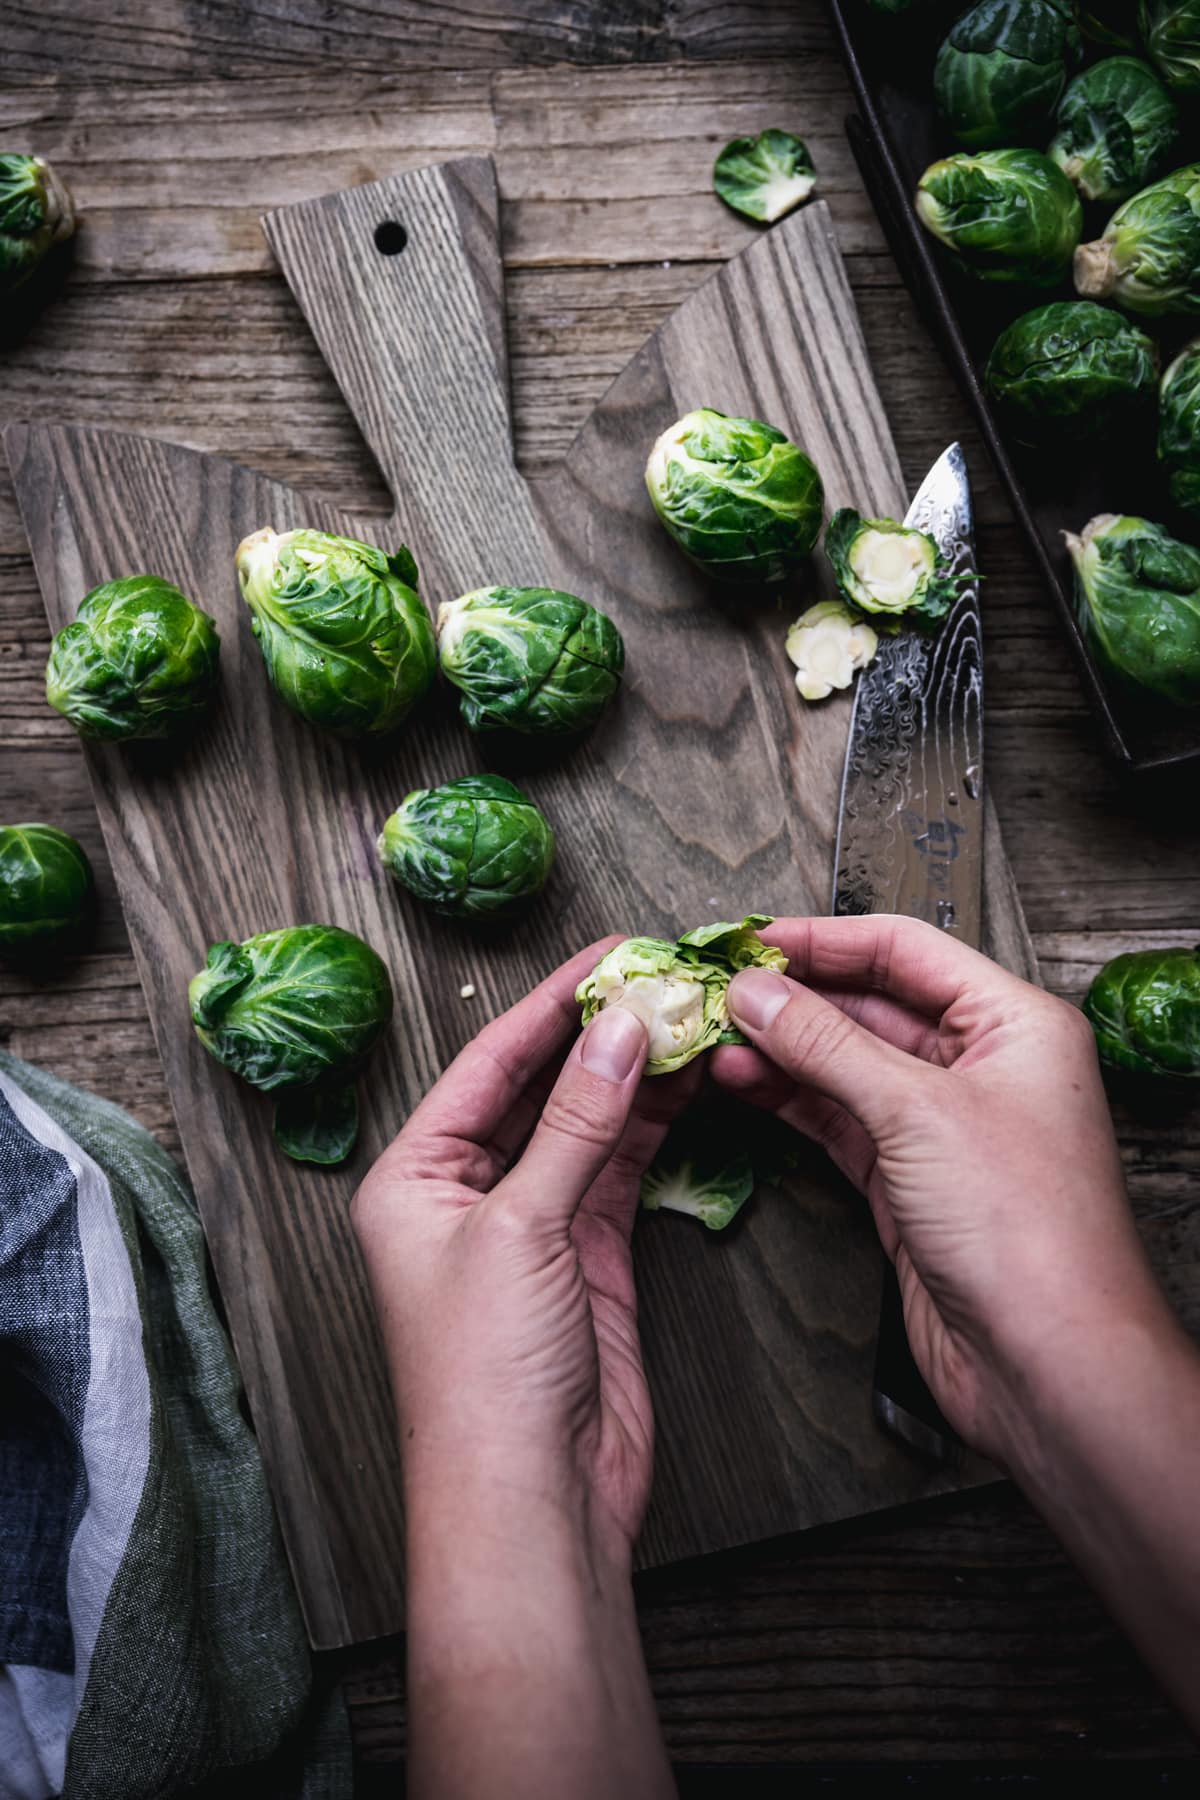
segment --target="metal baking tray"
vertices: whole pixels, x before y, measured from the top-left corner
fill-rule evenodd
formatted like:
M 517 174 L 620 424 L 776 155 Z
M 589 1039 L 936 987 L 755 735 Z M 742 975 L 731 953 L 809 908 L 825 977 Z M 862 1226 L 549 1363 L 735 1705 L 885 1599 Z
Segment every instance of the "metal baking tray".
M 1080 677 L 1113 758 L 1130 770 L 1149 771 L 1200 759 L 1200 709 L 1192 713 L 1123 691 L 1097 667 L 1076 618 L 1072 567 L 1061 535 L 1102 512 L 1132 513 L 1155 519 L 1180 536 L 1196 541 L 1196 526 L 1181 519 L 1169 501 L 1155 461 L 1152 422 L 1142 442 L 1125 437 L 1109 456 L 1042 459 L 1007 441 L 981 385 L 984 365 L 998 331 L 1024 310 L 1054 299 L 1075 297 L 1073 288 L 1038 290 L 973 281 L 957 272 L 918 220 L 911 201 L 922 171 L 956 147 L 938 118 L 932 95 L 932 71 L 938 43 L 964 4 L 912 10 L 894 18 L 873 10 L 862 0 L 830 0 L 860 113 L 845 126 L 866 185 L 913 300 L 961 381 L 1018 518 L 1029 540 L 1077 660 Z M 1197 331 L 1196 320 L 1152 321 L 1165 365 Z M 1085 206 L 1085 237 L 1098 236 L 1112 208 Z M 1184 141 L 1177 162 L 1196 159 L 1198 145 Z

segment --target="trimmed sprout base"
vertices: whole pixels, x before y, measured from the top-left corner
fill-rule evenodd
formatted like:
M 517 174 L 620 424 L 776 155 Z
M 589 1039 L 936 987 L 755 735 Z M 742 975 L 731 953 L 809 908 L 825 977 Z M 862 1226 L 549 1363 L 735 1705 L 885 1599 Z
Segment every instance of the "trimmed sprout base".
M 826 601 L 809 608 L 789 629 L 786 640 L 787 655 L 797 668 L 796 685 L 801 697 L 809 702 L 825 699 L 834 691 L 849 688 L 855 674 L 870 663 L 879 647 L 875 630 L 858 618 L 842 602 Z

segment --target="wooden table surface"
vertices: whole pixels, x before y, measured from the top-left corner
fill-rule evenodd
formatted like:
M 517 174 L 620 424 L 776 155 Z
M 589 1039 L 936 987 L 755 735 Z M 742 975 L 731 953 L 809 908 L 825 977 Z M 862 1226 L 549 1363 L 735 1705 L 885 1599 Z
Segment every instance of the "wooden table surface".
M 1200 919 L 1200 817 L 1193 775 L 1143 785 L 1105 765 L 1058 628 L 960 398 L 902 288 L 844 142 L 847 87 L 819 0 L 480 0 L 451 10 L 431 0 L 296 0 L 252 9 L 232 0 L 171 0 L 133 11 L 96 0 L 4 0 L 0 148 L 36 148 L 59 163 L 84 213 L 75 264 L 62 290 L 27 328 L 0 327 L 0 419 L 57 417 L 147 432 L 230 455 L 347 508 L 387 510 L 381 481 L 266 247 L 257 220 L 264 209 L 449 155 L 484 150 L 496 156 L 502 190 L 510 351 L 520 462 L 531 473 L 553 465 L 614 373 L 655 325 L 751 233 L 710 195 L 711 155 L 727 137 L 775 123 L 799 130 L 813 150 L 846 256 L 871 353 L 910 484 L 955 434 L 966 442 L 975 478 L 986 594 L 988 777 L 1048 986 L 1077 998 L 1100 963 L 1118 950 L 1195 940 Z M 671 1751 L 681 1764 L 1076 1762 L 1105 1758 L 1167 1762 L 1194 1754 L 1184 1728 L 1029 1508 L 1005 1488 L 658 1573 L 641 1581 L 641 1606 L 651 1670 Z M 77 834 L 96 863 L 103 910 L 93 948 L 43 987 L 0 974 L 0 1039 L 8 1049 L 123 1104 L 173 1149 L 177 1136 L 75 738 L 41 696 L 48 631 L 6 471 L 0 474 L 0 819 L 46 818 Z M 1133 1196 L 1152 1254 L 1189 1325 L 1200 1330 L 1200 1220 L 1194 1200 L 1200 1118 L 1191 1112 L 1117 1117 Z M 363 1764 L 403 1754 L 401 1646 L 383 1642 L 341 1657 Z

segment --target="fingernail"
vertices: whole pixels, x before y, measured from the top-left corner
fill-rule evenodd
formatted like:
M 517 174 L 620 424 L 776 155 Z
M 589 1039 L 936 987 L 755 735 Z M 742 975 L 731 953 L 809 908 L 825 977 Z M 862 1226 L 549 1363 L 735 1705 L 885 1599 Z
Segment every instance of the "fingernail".
M 584 1035 L 580 1055 L 581 1064 L 590 1072 L 616 1083 L 623 1082 L 645 1056 L 647 1044 L 645 1029 L 636 1015 L 621 1007 L 610 1007 L 601 1011 L 588 1027 Z
M 736 1020 L 756 1030 L 766 1030 L 789 999 L 789 985 L 783 977 L 774 971 L 762 969 L 750 969 L 738 973 L 730 984 L 727 995 L 728 1008 Z

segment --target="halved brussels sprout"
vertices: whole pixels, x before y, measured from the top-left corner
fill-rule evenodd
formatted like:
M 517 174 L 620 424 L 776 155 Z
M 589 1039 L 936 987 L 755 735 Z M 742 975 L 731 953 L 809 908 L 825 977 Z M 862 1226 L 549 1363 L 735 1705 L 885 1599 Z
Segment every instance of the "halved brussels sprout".
M 437 642 L 442 672 L 461 693 L 461 713 L 470 730 L 504 728 L 526 734 L 569 734 L 591 727 L 617 692 L 624 664 L 624 647 L 618 630 L 605 614 L 573 595 L 553 589 L 489 587 L 441 604 L 437 618 Z
M 695 929 L 673 942 L 651 938 L 629 938 L 607 953 L 575 992 L 585 1026 L 606 1005 L 627 1005 L 647 1028 L 649 1046 L 645 1074 L 652 1075 L 677 1070 L 717 1043 L 745 1042 L 729 1020 L 725 994 L 734 972 L 754 965 L 786 971 L 787 960 L 782 951 L 761 943 L 757 930 L 771 921 L 769 915 L 749 915 L 738 924 L 723 922 Z
M 33 275 L 54 245 L 70 237 L 76 228 L 72 196 L 51 166 L 35 154 L 5 153 L 0 154 L 0 294 L 12 293 Z
M 1126 310 L 1149 315 L 1200 312 L 1200 164 L 1190 164 L 1138 193 L 1117 209 L 1100 239 L 1079 245 L 1074 258 L 1075 285 L 1079 294 L 1101 300 L 1110 298 Z
M 955 137 L 970 148 L 983 149 L 1042 142 L 1069 71 L 1080 58 L 1082 46 L 1068 6 L 1052 0 L 982 0 L 957 20 L 939 50 L 934 71 L 934 91 L 938 109 Z
M 398 882 L 445 914 L 466 917 L 494 917 L 510 913 L 543 888 L 555 855 L 555 834 L 537 807 L 509 781 L 495 775 L 475 775 L 456 780 L 437 788 L 412 791 L 387 821 L 377 844 L 382 864 Z
M 1132 0 L 1076 0 L 1075 9 L 1076 22 L 1085 36 L 1094 42 L 1126 49 L 1136 49 L 1139 41 L 1133 11 Z
M 54 826 L 33 822 L 0 827 L 0 953 L 14 957 L 35 956 L 63 947 L 78 935 L 89 913 L 93 895 L 93 876 L 86 853 L 74 838 Z
M 1142 36 L 1149 54 L 1169 84 L 1177 90 L 1194 90 L 1200 87 L 1200 0 L 1139 0 L 1139 20 Z
M 1176 505 L 1200 516 L 1200 339 L 1189 344 L 1171 364 L 1163 376 L 1160 390 L 1158 456 L 1167 474 L 1170 495 Z
M 239 579 L 270 679 L 285 703 L 308 721 L 340 736 L 379 735 L 394 730 L 431 685 L 436 667 L 434 635 L 428 613 L 416 590 L 417 570 L 411 554 L 403 547 L 391 554 L 355 539 L 304 528 L 278 534 L 267 526 L 243 540 L 235 554 Z
M 893 631 L 908 623 L 926 630 L 936 629 L 947 614 L 962 584 L 974 579 L 973 574 L 951 574 L 947 560 L 933 536 L 888 518 L 867 519 L 851 508 L 841 508 L 832 517 L 825 538 L 825 549 L 841 594 L 852 607 L 876 617 L 882 630 Z
M 1158 177 L 1168 165 L 1179 138 L 1178 106 L 1147 64 L 1133 57 L 1118 56 L 1101 61 L 1072 79 L 1059 103 L 1056 134 L 1047 152 L 1087 201 L 1118 202 Z
M 1092 983 L 1082 1007 L 1093 1027 L 1101 1060 L 1108 1066 L 1125 1071 L 1175 1079 L 1200 1080 L 1200 948 L 1153 949 L 1120 955 L 1107 962 Z
M 261 933 L 239 944 L 221 941 L 209 949 L 206 966 L 189 984 L 189 1006 L 198 1038 L 215 1059 L 258 1089 L 282 1095 L 276 1110 L 275 1134 L 281 1148 L 294 1159 L 330 1164 L 342 1161 L 354 1146 L 358 1127 L 357 1103 L 351 1076 L 380 1038 L 392 1014 L 393 994 L 386 967 L 374 950 L 353 934 L 333 926 L 303 925 Z
M 66 717 L 82 737 L 111 741 L 174 738 L 184 735 L 208 709 L 217 685 L 220 640 L 213 619 L 171 584 L 153 575 L 136 575 L 109 582 L 91 591 L 82 601 L 75 620 L 54 635 L 46 673 L 46 694 L 49 704 Z
M 819 537 L 825 496 L 820 475 L 807 454 L 775 427 L 755 420 L 729 417 L 707 407 L 687 413 L 656 440 L 647 463 L 645 479 L 650 498 L 660 521 L 689 557 L 710 577 L 724 581 L 770 583 L 784 580 L 801 566 Z
M 810 702 L 825 699 L 835 690 L 846 690 L 856 673 L 870 663 L 879 647 L 876 632 L 846 606 L 837 601 L 825 601 L 808 608 L 789 628 L 785 642 L 787 656 L 797 666 L 796 685 L 801 697 Z
M 1033 309 L 1016 320 L 998 336 L 985 369 L 985 384 L 1015 439 L 1034 449 L 1082 438 L 1110 438 L 1149 405 L 1157 381 L 1158 351 L 1152 339 L 1121 315 L 1089 301 L 1055 302 Z
M 734 138 L 720 152 L 714 165 L 713 181 L 716 194 L 735 211 L 759 222 L 774 222 L 807 200 L 815 188 L 816 172 L 805 144 L 797 137 L 780 129 L 767 129 L 755 137 Z
M 1076 191 L 1059 168 L 1039 151 L 1017 148 L 957 154 L 930 165 L 921 178 L 916 197 L 916 212 L 927 229 L 957 255 L 962 267 L 981 280 L 1054 286 L 1067 276 L 1082 229 L 1082 208 Z
M 1100 661 L 1117 677 L 1181 706 L 1200 704 L 1200 550 L 1171 537 L 1161 526 L 1133 516 L 1097 515 L 1079 535 L 1064 533 L 1075 568 L 1079 620 Z

